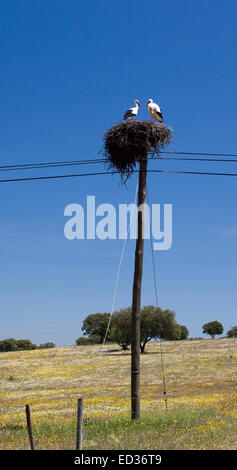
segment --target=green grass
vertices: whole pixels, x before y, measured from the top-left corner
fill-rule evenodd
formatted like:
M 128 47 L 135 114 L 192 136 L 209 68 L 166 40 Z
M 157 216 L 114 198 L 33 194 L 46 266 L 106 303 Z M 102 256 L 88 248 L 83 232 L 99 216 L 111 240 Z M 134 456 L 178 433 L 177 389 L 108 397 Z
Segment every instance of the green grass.
M 228 439 L 235 438 L 237 429 L 237 422 L 234 429 L 232 419 L 222 421 L 224 417 L 214 412 L 212 408 L 202 409 L 180 409 L 163 411 L 158 414 L 143 414 L 141 421 L 131 421 L 130 416 L 121 416 L 108 419 L 94 419 L 86 425 L 83 446 L 83 450 L 103 449 L 107 450 L 118 449 L 129 450 L 134 449 L 138 450 L 201 449 L 217 449 L 223 447 L 223 431 L 228 432 Z M 47 424 L 43 423 L 33 427 L 35 445 L 37 449 L 75 449 L 76 425 L 75 421 L 65 424 Z M 27 432 L 25 426 L 13 427 L 8 426 L 4 430 L 9 446 L 15 446 L 16 440 L 18 449 L 29 449 L 29 444 Z

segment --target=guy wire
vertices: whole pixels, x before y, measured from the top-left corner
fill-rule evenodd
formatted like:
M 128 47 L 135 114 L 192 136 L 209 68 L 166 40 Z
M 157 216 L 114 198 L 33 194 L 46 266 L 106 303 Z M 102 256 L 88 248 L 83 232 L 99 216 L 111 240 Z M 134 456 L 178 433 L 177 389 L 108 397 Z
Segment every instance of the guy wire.
M 153 244 L 152 226 L 151 219 L 152 221 L 151 213 L 152 215 L 150 201 L 149 203 L 148 188 L 147 191 L 147 201 L 150 211 L 150 241 L 151 247 L 152 261 L 153 271 L 154 287 L 155 291 L 156 305 L 157 309 L 159 308 L 158 301 L 158 300 L 157 279 L 155 265 L 154 251 Z M 161 366 L 162 371 L 163 389 L 163 394 L 165 403 L 166 411 L 168 408 L 168 400 L 166 386 L 165 374 L 164 367 L 163 353 L 162 342 L 160 338 L 159 342 L 160 346 Z

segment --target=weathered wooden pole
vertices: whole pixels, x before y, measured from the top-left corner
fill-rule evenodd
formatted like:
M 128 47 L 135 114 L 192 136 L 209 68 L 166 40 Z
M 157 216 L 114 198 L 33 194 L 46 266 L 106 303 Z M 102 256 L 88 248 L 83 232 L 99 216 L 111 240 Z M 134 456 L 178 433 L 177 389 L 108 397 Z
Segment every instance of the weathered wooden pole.
M 77 413 L 77 424 L 76 443 L 76 450 L 82 450 L 82 436 L 83 418 L 83 398 L 79 398 L 78 400 Z
M 142 276 L 143 264 L 144 242 L 145 218 L 145 208 L 146 194 L 147 159 L 146 157 L 140 161 L 139 179 L 138 200 L 138 208 L 144 207 L 144 209 L 138 211 L 137 226 L 137 235 L 135 255 L 135 263 L 134 274 L 133 289 L 132 312 L 132 317 L 131 324 L 132 328 L 131 349 L 131 418 L 134 420 L 140 420 L 140 320 L 141 298 Z
M 30 412 L 30 408 L 29 404 L 26 404 L 26 410 L 27 426 L 29 438 L 31 450 L 35 450 L 34 447 L 33 435 L 31 421 Z

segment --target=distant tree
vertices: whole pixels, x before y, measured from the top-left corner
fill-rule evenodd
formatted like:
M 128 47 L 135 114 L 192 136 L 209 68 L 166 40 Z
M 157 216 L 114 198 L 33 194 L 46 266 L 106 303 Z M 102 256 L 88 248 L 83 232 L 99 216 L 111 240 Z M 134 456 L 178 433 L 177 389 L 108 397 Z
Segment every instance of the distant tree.
M 145 353 L 145 347 L 148 342 L 156 338 L 168 340 L 173 340 L 186 339 L 189 333 L 186 327 L 178 324 L 175 320 L 175 313 L 170 310 L 162 310 L 151 305 L 149 306 L 145 306 L 141 311 L 141 328 L 140 343 L 141 353 Z M 128 349 L 128 348 L 131 343 L 131 315 L 132 309 L 129 307 L 113 313 L 111 324 L 107 338 L 107 341 L 112 342 L 116 342 L 124 350 Z M 104 340 L 108 325 L 110 314 L 108 313 L 98 313 L 94 314 L 90 314 L 83 322 L 82 331 L 89 337 L 85 338 L 81 337 L 76 340 L 76 345 L 85 345 L 99 343 L 101 344 Z M 92 340 L 96 337 L 96 341 Z
M 26 339 L 21 339 L 16 341 L 17 345 L 17 350 L 30 350 L 37 349 L 37 345 L 33 344 L 30 340 Z
M 227 333 L 227 336 L 230 338 L 236 338 L 237 336 L 237 326 L 232 327 Z
M 212 339 L 217 335 L 221 335 L 222 334 L 224 330 L 223 326 L 220 322 L 216 321 L 212 321 L 207 323 L 202 326 L 203 330 L 203 334 L 206 334 L 210 335 Z
M 91 314 L 84 319 L 82 329 L 84 336 L 97 336 L 99 337 L 99 341 L 100 345 L 103 342 L 106 332 L 110 316 L 110 314 L 108 313 L 94 313 L 96 314 Z M 106 339 L 109 340 L 109 337 Z
M 0 341 L 0 352 L 16 351 L 17 349 L 17 343 L 16 339 L 12 338 L 10 338 Z
M 154 338 L 157 338 L 167 340 L 177 340 L 181 338 L 182 332 L 182 328 L 175 320 L 175 312 L 167 309 L 163 311 L 161 308 L 157 308 L 153 306 L 145 306 L 141 311 L 141 352 L 143 353 L 145 349 L 147 342 Z
M 159 332 L 159 328 L 161 327 L 160 318 L 159 319 L 160 308 L 158 313 L 157 309 L 154 306 L 150 305 L 149 306 L 145 306 L 141 311 L 141 322 L 140 339 L 141 343 L 140 345 L 142 355 L 145 351 L 145 347 L 147 343 L 157 336 Z
M 179 339 L 183 336 L 183 340 L 188 333 L 187 328 L 184 332 L 184 327 L 182 327 L 175 322 L 175 313 L 169 310 L 162 310 L 151 305 L 149 306 L 145 306 L 141 311 L 141 327 L 140 342 L 141 353 L 145 352 L 146 344 L 153 339 L 157 338 L 169 340 L 175 340 Z M 125 351 L 131 343 L 131 309 L 130 307 L 114 313 L 111 324 L 110 340 L 117 342 Z
M 131 308 L 129 307 L 130 308 L 122 309 L 116 313 L 115 311 L 112 318 L 110 336 L 110 340 L 115 342 L 120 346 L 121 346 L 123 350 L 127 350 L 129 345 L 131 344 Z
M 180 325 L 181 333 L 180 338 L 178 339 L 182 340 L 186 340 L 188 337 L 189 336 L 189 332 L 186 326 L 182 325 Z
M 175 320 L 175 314 L 173 311 L 167 310 L 161 310 L 160 315 L 160 321 L 161 325 L 157 337 L 161 339 L 173 341 L 171 340 L 179 340 L 181 336 L 181 327 Z
M 99 337 L 95 335 L 91 335 L 93 336 L 85 337 L 80 337 L 75 341 L 77 346 L 86 346 L 90 345 L 99 344 L 100 342 L 100 337 Z
M 38 349 L 45 349 L 54 348 L 55 346 L 56 345 L 52 342 L 46 342 L 48 343 L 43 343 L 38 346 Z

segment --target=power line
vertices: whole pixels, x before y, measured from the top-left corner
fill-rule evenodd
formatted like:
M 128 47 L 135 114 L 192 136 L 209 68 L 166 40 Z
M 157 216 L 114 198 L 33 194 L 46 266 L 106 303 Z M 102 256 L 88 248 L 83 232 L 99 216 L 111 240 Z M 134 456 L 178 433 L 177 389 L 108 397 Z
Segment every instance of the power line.
M 39 180 L 56 179 L 65 178 L 78 177 L 95 176 L 111 174 L 119 173 L 115 171 L 113 172 L 105 172 L 89 173 L 77 174 L 57 175 L 48 176 L 34 177 L 21 178 L 5 179 L 0 180 L 0 183 L 9 182 L 29 181 Z
M 45 162 L 27 163 L 23 163 L 12 165 L 1 165 L 0 168 L 12 168 L 33 166 L 40 165 L 44 165 L 59 164 L 78 163 L 93 163 L 102 160 L 104 161 L 104 159 L 99 159 L 96 158 L 92 159 L 74 160 L 61 161 Z
M 223 159 L 217 158 L 219 159 L 207 158 L 196 158 L 178 157 L 161 157 L 157 158 L 160 160 L 183 161 L 189 161 L 208 162 L 218 162 L 237 163 L 237 159 Z
M 237 154 L 227 153 L 214 153 L 196 152 L 188 152 L 170 151 L 160 151 L 160 154 L 169 154 L 186 155 L 204 156 L 221 157 L 237 157 Z
M 12 165 L 8 165 L 0 166 L 0 172 L 5 171 L 3 172 L 35 169 L 39 169 L 60 167 L 75 166 L 95 164 L 104 163 L 108 161 L 105 159 L 93 159 L 89 160 L 84 160 L 64 161 L 40 163 L 35 163 Z M 182 161 L 190 161 L 224 163 L 237 163 L 237 159 L 225 159 L 201 158 L 165 157 L 148 157 L 149 160 L 159 160 Z
M 4 179 L 0 180 L 0 183 L 31 181 L 42 180 L 58 179 L 78 177 L 100 176 L 104 175 L 119 174 L 119 172 L 117 171 L 108 172 L 103 172 L 84 173 L 76 174 L 56 175 L 48 176 L 32 177 L 20 178 Z M 209 172 L 195 171 L 179 170 L 148 170 L 148 173 L 154 173 L 187 174 L 196 175 L 219 176 L 228 176 L 237 177 L 237 173 L 231 173 Z M 139 172 L 136 169 L 135 172 Z
M 231 176 L 236 177 L 237 175 L 237 173 L 229 173 L 211 172 L 195 171 L 183 170 L 149 170 L 149 172 L 156 173 L 165 173 L 184 174 L 200 175 L 217 176 Z
M 55 162 L 38 163 L 34 164 L 32 163 L 26 164 L 12 165 L 8 165 L 0 166 L 0 171 L 11 171 L 22 170 L 33 169 L 44 168 L 59 167 L 79 165 L 89 164 L 93 164 L 105 162 L 105 159 L 96 159 L 92 160 L 77 160 L 73 161 Z

